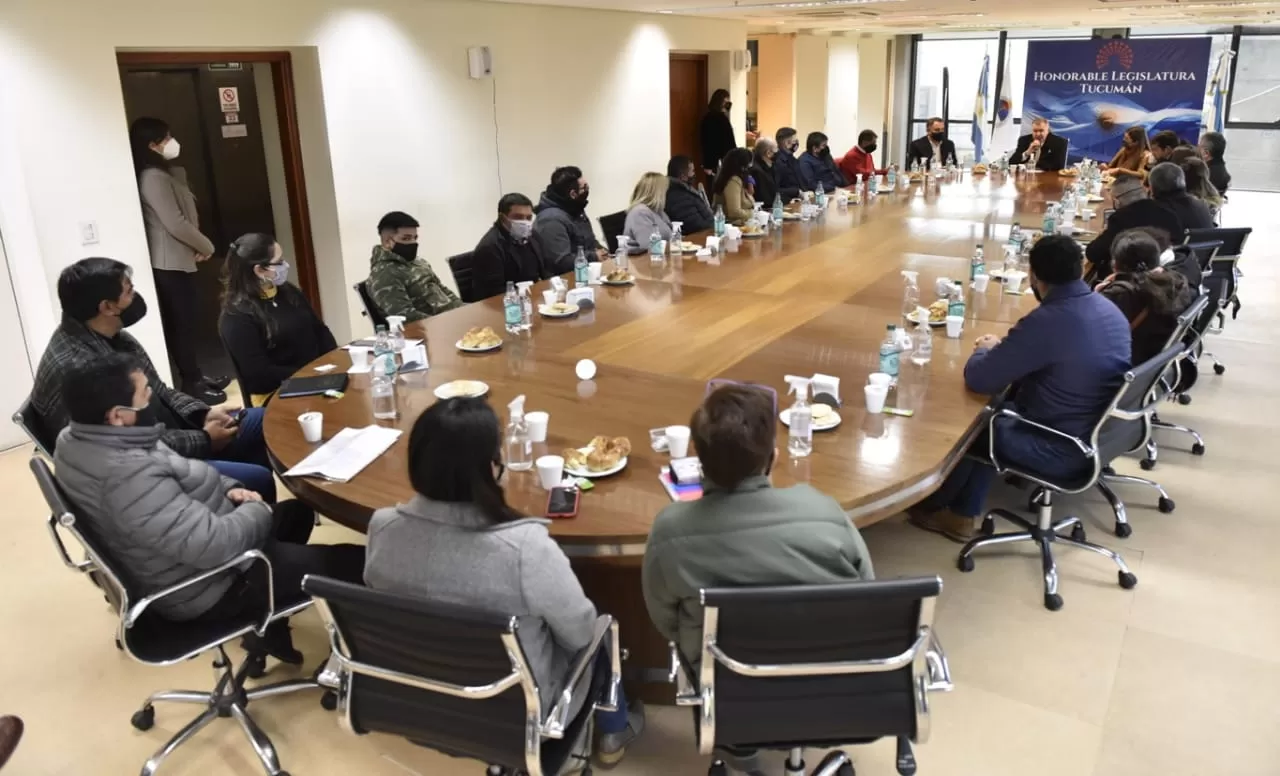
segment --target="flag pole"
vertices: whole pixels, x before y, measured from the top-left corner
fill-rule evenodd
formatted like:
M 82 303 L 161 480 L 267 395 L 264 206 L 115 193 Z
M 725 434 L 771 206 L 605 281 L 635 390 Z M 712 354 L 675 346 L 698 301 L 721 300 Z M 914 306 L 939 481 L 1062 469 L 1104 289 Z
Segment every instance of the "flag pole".
M 997 102 L 1002 93 L 1004 70 L 1004 66 L 1006 54 L 1007 31 L 1002 30 L 999 35 L 996 75 L 995 78 L 995 89 L 993 93 Z M 992 118 L 991 124 L 992 128 L 993 138 L 999 114 L 998 106 L 993 103 Z

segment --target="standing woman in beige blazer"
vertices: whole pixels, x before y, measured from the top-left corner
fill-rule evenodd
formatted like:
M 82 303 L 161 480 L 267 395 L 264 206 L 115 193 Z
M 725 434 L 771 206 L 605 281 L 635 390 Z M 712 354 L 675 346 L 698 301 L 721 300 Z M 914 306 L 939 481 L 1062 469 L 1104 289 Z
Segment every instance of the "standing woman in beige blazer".
M 130 140 L 137 175 L 149 251 L 167 344 L 179 375 L 175 382 L 181 391 L 211 405 L 223 403 L 227 399 L 222 390 L 229 382 L 223 377 L 206 378 L 199 367 L 193 333 L 197 328 L 199 302 L 195 275 L 198 263 L 207 260 L 215 251 L 212 241 L 200 231 L 195 198 L 188 186 L 185 169 L 173 164 L 180 151 L 179 142 L 172 137 L 166 121 L 143 116 L 132 123 L 130 130 Z

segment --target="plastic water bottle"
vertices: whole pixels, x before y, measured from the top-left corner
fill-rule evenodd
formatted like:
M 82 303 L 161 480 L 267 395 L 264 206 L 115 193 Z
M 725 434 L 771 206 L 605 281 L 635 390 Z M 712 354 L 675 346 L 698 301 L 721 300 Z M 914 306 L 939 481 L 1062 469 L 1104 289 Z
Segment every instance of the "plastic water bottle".
M 796 396 L 795 402 L 789 410 L 789 420 L 788 451 L 790 456 L 794 458 L 808 457 L 812 451 L 812 410 L 808 400 L 809 386 L 811 381 L 807 378 L 788 376 L 786 378 Z
M 903 270 L 902 274 L 904 282 L 903 307 L 903 315 L 905 317 L 917 312 L 919 308 L 920 294 L 918 284 L 918 272 Z M 925 319 L 927 322 L 927 314 Z
M 653 232 L 649 240 L 649 252 L 651 263 L 661 263 L 664 259 L 664 253 L 661 235 L 657 232 Z
M 385 325 L 380 325 L 375 327 L 375 340 L 373 357 L 375 368 L 381 365 L 385 374 L 393 380 L 396 374 L 395 351 L 392 346 L 391 338 Z
M 521 308 L 521 313 L 520 332 L 532 331 L 533 307 L 531 292 L 532 281 L 520 281 L 516 285 Z
M 784 205 L 780 194 L 777 194 L 772 205 L 772 217 L 775 225 L 780 227 L 784 221 Z
M 373 366 L 370 391 L 374 418 L 380 420 L 390 420 L 398 417 L 395 387 L 394 354 L 388 358 L 376 358 Z M 388 373 L 388 363 L 391 369 Z
M 910 169 L 910 173 L 914 176 L 920 173 L 920 164 L 918 159 L 913 159 Z
M 668 245 L 668 252 L 672 258 L 683 256 L 683 236 L 682 229 L 683 223 L 678 221 L 672 222 L 672 233 Z
M 913 336 L 913 347 L 910 358 L 913 363 L 919 366 L 923 366 L 931 361 L 932 351 L 932 339 L 931 328 L 928 323 L 928 310 L 924 308 L 919 308 L 918 316 L 919 322 Z
M 726 229 L 726 221 L 723 206 L 717 205 L 714 217 L 714 233 L 716 237 L 723 237 Z
M 1009 244 L 1014 247 L 1016 251 L 1020 251 L 1023 237 L 1023 232 L 1019 222 L 1015 221 L 1011 226 L 1009 238 Z
M 873 196 L 878 194 L 878 190 L 879 176 L 873 173 L 868 179 L 868 197 Z
M 985 269 L 985 261 L 983 245 L 979 242 L 975 248 L 973 256 L 971 260 L 970 277 L 971 281 L 979 275 L 986 274 Z
M 900 371 L 900 359 L 901 349 L 897 334 L 896 325 L 888 324 L 886 330 L 886 336 L 880 345 L 879 354 L 879 371 L 896 379 Z
M 507 332 L 517 334 L 521 331 L 521 327 L 523 314 L 521 302 L 515 288 L 514 282 L 507 282 L 503 302 L 505 326 Z
M 827 197 L 824 185 L 819 182 L 815 196 L 815 204 L 819 215 L 827 208 Z
M 954 316 L 965 317 L 965 302 L 962 282 L 957 280 L 954 284 L 948 306 L 948 316 Z
M 589 281 L 589 264 L 583 248 L 579 247 L 575 256 L 574 265 L 575 287 L 584 287 L 588 285 Z
M 887 170 L 886 175 L 887 190 L 892 191 L 896 188 L 897 180 L 897 174 L 896 165 L 891 164 Z
M 1042 228 L 1042 232 L 1044 236 L 1048 236 L 1054 234 L 1057 226 L 1056 213 L 1057 204 L 1053 203 L 1049 203 L 1046 207 L 1043 219 Z
M 509 405 L 509 420 L 504 437 L 504 450 L 507 470 L 519 472 L 531 470 L 533 466 L 532 444 L 524 417 L 524 409 L 525 395 L 519 395 Z

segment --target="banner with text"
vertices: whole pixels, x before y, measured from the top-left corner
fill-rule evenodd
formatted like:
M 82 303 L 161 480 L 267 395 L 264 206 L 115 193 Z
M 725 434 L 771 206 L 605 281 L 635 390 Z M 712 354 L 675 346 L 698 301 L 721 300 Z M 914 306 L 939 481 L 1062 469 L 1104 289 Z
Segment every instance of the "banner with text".
M 1119 148 L 1124 131 L 1135 124 L 1145 127 L 1149 135 L 1168 129 L 1194 143 L 1199 135 L 1212 40 L 1207 37 L 1029 41 L 1021 130 L 1029 134 L 1033 117 L 1047 118 L 1052 132 L 1069 139 L 1069 160 L 1088 158 L 1108 162 Z

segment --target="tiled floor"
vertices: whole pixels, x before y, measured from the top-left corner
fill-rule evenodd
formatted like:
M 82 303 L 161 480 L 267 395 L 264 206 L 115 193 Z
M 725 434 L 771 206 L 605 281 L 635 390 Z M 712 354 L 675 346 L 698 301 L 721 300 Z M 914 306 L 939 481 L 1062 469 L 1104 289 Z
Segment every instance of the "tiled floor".
M 1277 252 L 1270 241 L 1280 230 L 1271 220 L 1280 196 L 1235 193 L 1226 222 L 1258 227 L 1247 254 L 1243 317 L 1210 344 L 1230 367 L 1225 377 L 1204 376 L 1190 407 L 1169 406 L 1163 414 L 1199 428 L 1209 449 L 1202 459 L 1185 453 L 1186 439 L 1170 438 L 1155 474 L 1178 502 L 1176 514 L 1159 515 L 1145 492 L 1125 489 L 1135 534 L 1124 542 L 1109 534 L 1110 516 L 1099 497 L 1070 501 L 1089 517 L 1091 538 L 1122 550 L 1141 582 L 1133 592 L 1120 589 L 1109 561 L 1064 550 L 1059 555 L 1065 609 L 1052 615 L 1042 608 L 1038 562 L 1027 556 L 982 556 L 971 575 L 954 570 L 955 546 L 893 521 L 865 533 L 881 576 L 940 572 L 946 583 L 937 621 L 958 682 L 955 693 L 935 698 L 933 739 L 917 750 L 921 776 L 1266 776 L 1280 773 L 1280 656 L 1274 647 L 1280 637 L 1280 584 L 1277 464 L 1280 452 L 1274 385 L 1280 380 Z M 111 646 L 111 618 L 98 595 L 57 561 L 43 528 L 44 509 L 26 468 L 27 450 L 0 455 L 0 489 L 9 505 L 0 542 L 0 656 L 0 712 L 24 716 L 28 733 L 4 775 L 135 774 L 149 754 L 192 716 L 192 707 L 159 707 L 156 727 L 147 734 L 132 731 L 128 717 L 150 691 L 163 687 L 207 687 L 212 676 L 204 659 L 164 670 L 133 664 Z M 347 736 L 310 693 L 263 702 L 253 708 L 293 774 L 481 774 L 478 764 L 452 760 L 384 736 Z M 704 766 L 694 751 L 687 713 L 652 708 L 649 727 L 616 774 L 699 774 Z M 212 725 L 168 763 L 161 774 L 254 774 L 261 771 L 236 726 L 227 720 Z M 854 751 L 859 774 L 893 775 L 893 745 L 884 742 Z M 323 655 L 325 639 L 313 612 L 297 619 L 299 645 L 311 658 Z M 346 532 L 329 527 L 325 538 L 335 540 Z M 1123 461 L 1119 469 L 1137 471 L 1136 461 Z

